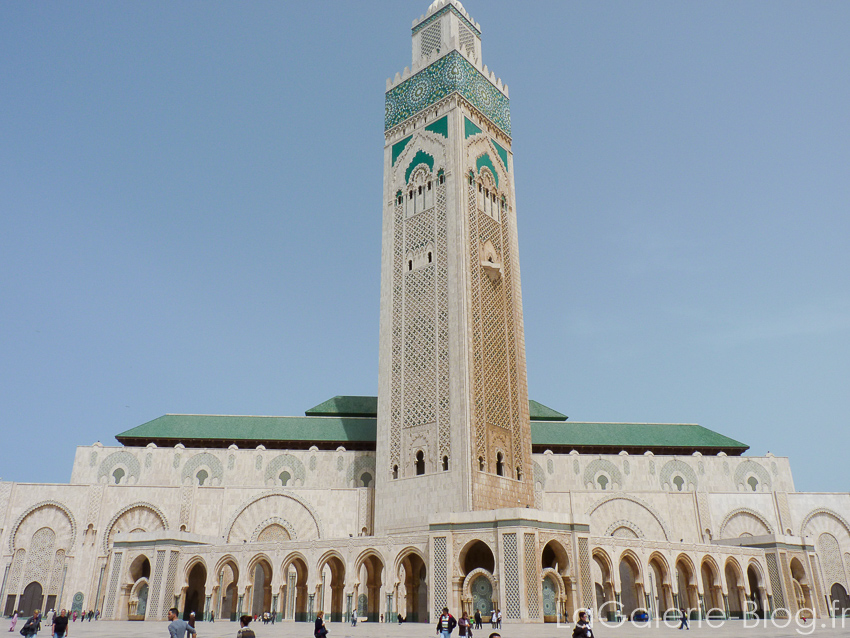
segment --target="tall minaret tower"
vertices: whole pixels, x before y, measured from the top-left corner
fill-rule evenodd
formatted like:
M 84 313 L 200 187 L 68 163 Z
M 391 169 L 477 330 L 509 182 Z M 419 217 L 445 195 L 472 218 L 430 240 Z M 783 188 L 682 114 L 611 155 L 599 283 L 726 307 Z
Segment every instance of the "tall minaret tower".
M 451 512 L 534 506 L 531 451 L 508 90 L 482 62 L 480 27 L 457 0 L 436 0 L 412 26 L 413 66 L 388 81 L 386 94 L 376 498 L 376 533 L 420 529 Z

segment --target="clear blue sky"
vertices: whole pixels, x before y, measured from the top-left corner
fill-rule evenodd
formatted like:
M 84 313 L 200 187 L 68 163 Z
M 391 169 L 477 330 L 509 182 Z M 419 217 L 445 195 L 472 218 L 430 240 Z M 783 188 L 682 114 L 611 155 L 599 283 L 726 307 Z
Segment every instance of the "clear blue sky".
M 113 435 L 166 413 L 295 414 L 335 394 L 376 394 L 382 177 L 384 81 L 410 63 L 410 25 L 430 1 L 350 2 L 5 2 L 0 5 L 0 406 L 4 448 L 0 474 L 5 480 L 66 482 L 77 444 L 116 444 Z M 850 477 L 846 455 L 850 409 L 850 2 L 531 2 L 472 0 L 465 6 L 482 26 L 484 62 L 510 85 L 530 396 L 579 420 L 696 422 L 746 442 L 755 454 L 790 455 L 798 489 L 847 491 Z

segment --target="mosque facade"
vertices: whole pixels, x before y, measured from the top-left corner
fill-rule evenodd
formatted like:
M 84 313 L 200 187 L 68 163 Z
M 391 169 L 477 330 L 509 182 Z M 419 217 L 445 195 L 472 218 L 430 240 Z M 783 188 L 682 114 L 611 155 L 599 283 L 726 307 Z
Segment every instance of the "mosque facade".
M 578 609 L 591 609 L 595 617 L 658 618 L 685 607 L 693 617 L 792 616 L 802 612 L 822 619 L 850 606 L 850 493 L 797 493 L 787 458 L 746 456 L 747 445 L 696 424 L 579 423 L 528 398 L 508 87 L 482 63 L 481 28 L 457 0 L 437 0 L 412 26 L 412 65 L 386 84 L 379 367 L 377 397 L 337 396 L 294 417 L 166 415 L 117 435 L 120 446 L 78 446 L 69 484 L 0 483 L 0 601 L 6 614 L 38 608 L 98 609 L 106 619 L 162 620 L 171 606 L 205 619 L 231 620 L 244 613 L 274 613 L 281 621 L 309 621 L 322 609 L 331 621 L 348 620 L 430 622 L 443 607 L 488 616 L 499 608 L 505 623 L 569 620 Z

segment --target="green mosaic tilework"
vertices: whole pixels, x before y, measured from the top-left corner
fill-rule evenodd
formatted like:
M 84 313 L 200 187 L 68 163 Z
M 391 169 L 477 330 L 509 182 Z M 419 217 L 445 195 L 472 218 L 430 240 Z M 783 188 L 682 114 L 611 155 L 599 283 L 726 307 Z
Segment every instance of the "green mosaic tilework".
M 412 136 L 409 136 L 393 145 L 392 150 L 392 165 L 394 166 L 399 156 L 403 151 L 412 138 Z
M 472 136 L 484 132 L 478 126 L 467 118 L 464 118 L 464 124 L 465 140 Z
M 393 127 L 454 92 L 458 92 L 505 134 L 511 135 L 509 99 L 456 50 L 451 52 L 387 92 L 385 102 L 385 131 Z
M 407 183 L 411 174 L 415 167 L 422 163 L 426 163 L 433 172 L 434 165 L 434 158 L 430 155 L 421 150 L 419 150 L 411 161 L 406 170 L 405 175 L 405 182 Z
M 503 147 L 493 140 L 491 140 L 498 154 L 501 159 L 506 172 L 508 172 L 508 157 L 507 150 L 503 148 Z
M 444 116 L 444 117 L 426 126 L 425 130 L 433 132 L 441 135 L 446 138 L 448 138 L 448 116 Z
M 484 166 L 488 167 L 495 179 L 496 183 L 496 187 L 498 188 L 498 174 L 488 153 L 484 153 L 476 159 L 476 164 L 477 172 L 481 173 L 480 172 L 482 167 Z
M 464 16 L 452 5 L 446 5 L 443 9 L 437 12 L 429 18 L 412 28 L 412 34 L 415 34 L 432 23 L 445 13 L 450 11 L 456 15 L 473 33 L 480 38 L 481 34 L 479 30 Z

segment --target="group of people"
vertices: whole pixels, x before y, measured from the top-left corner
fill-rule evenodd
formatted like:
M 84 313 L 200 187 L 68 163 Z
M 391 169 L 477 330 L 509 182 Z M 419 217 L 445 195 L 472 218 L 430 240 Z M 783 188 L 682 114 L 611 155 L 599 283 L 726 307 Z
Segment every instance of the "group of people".
M 459 622 L 449 613 L 448 608 L 444 608 L 437 622 L 436 629 L 441 638 L 451 638 L 451 632 L 457 627 L 459 637 L 472 638 L 473 634 L 473 628 L 481 628 L 481 619 L 480 612 L 476 611 L 474 617 L 474 626 L 467 613 L 463 612 Z M 494 632 L 490 634 L 489 638 L 501 638 L 500 633 Z
M 42 628 L 42 622 L 44 619 L 44 625 L 50 627 L 52 638 L 64 638 L 68 636 L 68 624 L 71 619 L 68 615 L 67 610 L 63 609 L 58 613 L 51 609 L 43 618 L 39 609 L 35 609 L 31 617 L 27 619 L 20 631 L 21 635 L 27 638 L 31 638 L 37 634 Z M 9 633 L 15 629 L 20 614 L 16 611 L 12 618 Z M 75 610 L 72 614 L 73 622 L 77 617 L 77 613 Z M 85 613 L 81 615 L 81 621 L 88 616 Z M 89 621 L 95 612 L 90 612 Z

